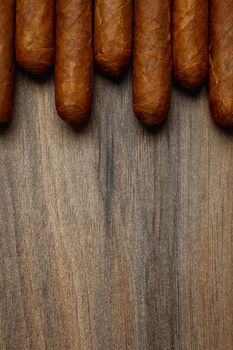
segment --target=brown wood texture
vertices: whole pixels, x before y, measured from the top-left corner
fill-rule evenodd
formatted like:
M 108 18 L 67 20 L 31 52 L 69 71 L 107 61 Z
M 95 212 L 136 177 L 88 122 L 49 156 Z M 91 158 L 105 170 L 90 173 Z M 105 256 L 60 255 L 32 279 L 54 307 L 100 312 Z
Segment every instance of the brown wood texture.
M 39 82 L 18 71 L 17 77 L 14 116 L 11 126 L 0 130 L 0 308 L 0 350 L 76 349 L 85 350 L 151 350 L 231 350 L 233 346 L 233 260 L 232 256 L 233 210 L 233 134 L 215 126 L 210 117 L 205 88 L 196 96 L 191 96 L 177 89 L 173 90 L 172 104 L 168 122 L 153 132 L 142 127 L 133 117 L 131 105 L 131 79 L 129 73 L 120 83 L 114 83 L 97 74 L 95 83 L 94 106 L 91 121 L 83 130 L 74 130 L 57 117 L 54 106 L 53 78 Z

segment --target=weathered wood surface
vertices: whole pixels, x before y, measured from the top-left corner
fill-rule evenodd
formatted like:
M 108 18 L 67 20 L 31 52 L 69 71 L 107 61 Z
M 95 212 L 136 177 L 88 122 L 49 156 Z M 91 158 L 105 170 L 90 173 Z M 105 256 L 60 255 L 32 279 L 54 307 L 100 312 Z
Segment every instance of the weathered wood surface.
M 169 121 L 154 132 L 144 129 L 133 117 L 131 106 L 131 84 L 129 74 L 119 83 L 114 83 L 97 74 L 95 86 L 94 106 L 91 121 L 83 130 L 74 130 L 58 119 L 54 106 L 53 80 L 38 82 L 18 71 L 16 90 L 14 120 L 9 128 L 1 128 L 0 135 L 0 228 L 0 350 L 76 349 L 85 350 L 145 350 L 149 349 L 164 350 L 231 350 L 233 345 L 233 261 L 232 256 L 233 208 L 233 134 L 216 127 L 210 118 L 205 88 L 195 97 L 174 88 Z

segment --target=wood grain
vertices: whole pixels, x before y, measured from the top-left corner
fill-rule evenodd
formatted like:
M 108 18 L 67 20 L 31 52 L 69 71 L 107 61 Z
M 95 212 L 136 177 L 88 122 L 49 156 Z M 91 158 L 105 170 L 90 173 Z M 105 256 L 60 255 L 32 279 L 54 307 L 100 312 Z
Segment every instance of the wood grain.
M 41 83 L 18 71 L 16 90 L 14 120 L 9 128 L 2 128 L 0 132 L 0 228 L 0 350 L 76 349 L 85 350 L 145 350 L 149 349 L 168 350 L 231 350 L 233 342 L 232 326 L 233 322 L 233 268 L 232 261 L 233 205 L 233 135 L 215 126 L 210 118 L 205 88 L 196 96 L 190 96 L 174 88 L 169 121 L 157 130 L 149 131 L 141 126 L 133 117 L 131 105 L 131 80 L 129 74 L 120 83 L 113 83 L 96 73 L 95 98 L 91 122 L 82 130 L 76 130 L 66 125 L 57 117 L 54 107 L 53 77 Z

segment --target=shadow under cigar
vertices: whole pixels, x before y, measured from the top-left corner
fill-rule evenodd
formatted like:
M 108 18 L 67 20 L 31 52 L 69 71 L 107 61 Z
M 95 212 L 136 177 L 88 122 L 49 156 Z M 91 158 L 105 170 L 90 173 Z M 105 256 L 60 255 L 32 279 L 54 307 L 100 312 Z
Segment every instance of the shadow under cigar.
M 202 84 L 195 88 L 190 89 L 183 87 L 175 78 L 173 73 L 172 76 L 172 86 L 179 91 L 183 93 L 189 95 L 187 96 L 195 97 L 199 95 L 197 94 L 200 94 L 204 87 L 207 83 L 207 76 L 205 79 L 202 83 Z
M 18 72 L 23 76 L 28 78 L 32 81 L 41 84 L 43 84 L 51 80 L 51 79 L 54 75 L 54 66 L 53 66 L 47 71 L 41 75 L 37 75 L 30 72 L 26 71 L 17 63 L 16 64 L 16 72 Z
M 126 78 L 128 75 L 131 68 L 131 63 L 132 59 L 131 59 L 127 66 L 125 70 L 119 74 L 115 76 L 108 74 L 100 69 L 98 65 L 94 61 L 94 70 L 95 74 L 102 76 L 109 80 L 114 84 L 118 84 L 122 83 L 122 80 L 126 79 Z
M 12 123 L 12 118 L 11 120 L 5 123 L 0 124 L 0 135 L 4 135 L 8 132 L 10 128 Z
M 92 115 L 90 115 L 90 116 L 86 121 L 82 123 L 72 124 L 68 124 L 73 131 L 77 134 L 83 133 L 88 130 L 88 128 L 92 123 Z

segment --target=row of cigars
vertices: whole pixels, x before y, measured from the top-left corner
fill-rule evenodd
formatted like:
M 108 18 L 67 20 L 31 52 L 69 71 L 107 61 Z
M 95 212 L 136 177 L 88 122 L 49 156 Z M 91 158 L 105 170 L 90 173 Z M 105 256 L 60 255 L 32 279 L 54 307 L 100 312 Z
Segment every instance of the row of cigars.
M 166 117 L 170 106 L 172 69 L 177 82 L 186 89 L 195 89 L 200 86 L 208 74 L 208 84 L 210 107 L 213 118 L 218 123 L 225 126 L 233 126 L 233 0 L 143 0 L 94 0 L 49 0 L 0 0 L 0 123 L 8 122 L 11 117 L 14 86 L 14 77 L 15 55 L 20 66 L 31 74 L 40 75 L 49 70 L 55 62 L 55 97 L 57 111 L 60 117 L 69 123 L 82 123 L 87 119 L 91 111 L 93 84 L 93 60 L 105 74 L 115 77 L 121 75 L 127 68 L 133 55 L 133 107 L 136 117 L 144 124 L 149 126 L 161 123 Z

